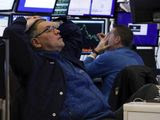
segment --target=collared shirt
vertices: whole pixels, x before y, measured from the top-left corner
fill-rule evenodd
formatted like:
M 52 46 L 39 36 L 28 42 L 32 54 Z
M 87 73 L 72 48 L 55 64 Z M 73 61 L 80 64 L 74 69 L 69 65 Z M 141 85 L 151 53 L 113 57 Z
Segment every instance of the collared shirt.
M 126 47 L 122 47 L 122 48 L 115 49 L 113 50 L 107 51 L 97 57 L 97 59 L 94 59 L 88 56 L 84 62 L 85 67 L 87 72 L 90 76 L 94 78 L 97 77 L 101 77 L 103 80 L 103 84 L 102 88 L 100 88 L 105 97 L 106 101 L 108 101 L 108 99 L 112 86 L 112 85 L 117 74 L 118 73 L 124 68 L 127 66 L 134 65 L 142 65 L 144 64 L 142 59 L 138 54 Z
M 56 58 L 62 67 L 64 71 L 66 78 L 67 89 L 66 98 L 64 104 L 64 108 L 60 115 L 62 120 L 71 120 L 69 119 L 78 120 L 84 119 L 99 120 L 100 118 L 109 117 L 113 117 L 113 113 L 110 111 L 110 107 L 109 106 L 105 100 L 103 95 L 93 83 L 91 79 L 86 72 L 79 68 L 74 66 L 72 63 L 67 60 L 63 58 L 57 54 L 45 53 L 45 55 Z

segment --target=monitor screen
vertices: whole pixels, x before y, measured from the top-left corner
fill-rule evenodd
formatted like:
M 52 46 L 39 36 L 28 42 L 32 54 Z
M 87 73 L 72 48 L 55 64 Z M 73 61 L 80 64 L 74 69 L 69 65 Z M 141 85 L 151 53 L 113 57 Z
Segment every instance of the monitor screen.
M 130 4 L 132 17 L 133 19 L 133 23 L 150 23 L 154 22 L 156 23 L 160 22 L 160 0 L 130 0 Z
M 6 27 L 8 26 L 9 22 L 9 16 L 7 15 L 0 15 L 0 39 L 3 35 L 3 33 Z
M 70 0 L 70 2 L 68 10 L 68 15 L 75 16 L 90 16 L 105 17 L 112 17 L 114 16 L 115 2 L 116 4 L 115 0 Z
M 115 5 L 115 0 L 92 0 L 91 9 L 91 14 L 90 12 L 91 16 L 106 16 L 113 17 L 114 13 Z
M 11 17 L 11 22 L 12 22 L 18 17 L 25 17 L 25 18 L 32 15 L 24 14 L 12 14 Z M 50 21 L 51 20 L 51 16 L 41 16 L 42 18 L 47 20 Z
M 70 0 L 57 0 L 54 11 L 52 15 L 53 16 L 66 16 L 67 14 L 69 3 Z
M 12 10 L 15 0 L 0 0 L 0 11 L 7 11 Z
M 56 0 L 19 0 L 18 4 L 17 5 L 17 11 L 20 12 L 25 12 L 40 13 L 52 13 L 55 5 Z
M 134 38 L 133 43 L 137 46 L 157 46 L 158 44 L 158 33 L 157 24 L 133 24 L 132 21 L 131 13 L 121 12 L 119 12 L 117 18 L 117 24 L 120 24 L 128 26 L 132 31 L 134 35 Z
M 92 49 L 98 44 L 99 40 L 97 37 L 97 33 L 101 33 L 101 32 L 105 33 L 105 20 L 101 19 L 97 19 L 95 20 L 93 19 L 89 20 L 75 19 L 71 21 L 73 22 L 79 26 L 83 35 L 83 44 L 84 42 L 83 46 L 84 50 L 83 48 L 83 52 L 91 52 Z

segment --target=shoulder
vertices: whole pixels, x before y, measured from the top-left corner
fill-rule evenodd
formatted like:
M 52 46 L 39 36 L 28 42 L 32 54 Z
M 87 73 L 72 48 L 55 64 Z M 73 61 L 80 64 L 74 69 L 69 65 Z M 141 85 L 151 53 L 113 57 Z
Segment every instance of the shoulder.
M 117 50 L 111 50 L 107 51 L 100 55 L 103 57 L 114 57 L 120 53 L 120 51 L 116 49 Z
M 105 61 L 105 62 L 109 61 L 113 61 L 111 60 L 116 59 L 118 54 L 114 51 L 107 51 L 102 54 L 98 56 L 97 60 L 101 61 Z M 117 54 L 117 55 L 116 56 L 116 54 Z

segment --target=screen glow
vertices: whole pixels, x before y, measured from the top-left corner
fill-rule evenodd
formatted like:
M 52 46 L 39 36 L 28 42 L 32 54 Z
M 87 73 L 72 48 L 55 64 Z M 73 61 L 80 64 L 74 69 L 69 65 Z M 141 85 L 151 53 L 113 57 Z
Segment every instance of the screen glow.
M 5 29 L 8 25 L 9 21 L 9 16 L 4 16 L 0 15 L 0 37 L 4 36 L 3 35 L 3 33 Z
M 75 16 L 96 16 L 101 17 L 99 16 L 106 17 L 113 17 L 114 13 L 115 5 L 115 0 L 71 0 L 69 6 L 68 11 L 68 15 Z
M 0 0 L 0 10 L 11 10 L 13 6 L 15 0 Z
M 22 12 L 29 12 L 40 13 L 38 12 L 43 13 L 52 13 L 55 5 L 56 0 L 20 0 L 17 8 L 17 11 Z

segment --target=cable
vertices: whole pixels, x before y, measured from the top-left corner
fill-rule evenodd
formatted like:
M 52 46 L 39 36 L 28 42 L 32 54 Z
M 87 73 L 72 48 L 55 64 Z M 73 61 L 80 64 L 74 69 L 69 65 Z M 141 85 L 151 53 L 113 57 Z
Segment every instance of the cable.
M 141 98 L 136 98 L 132 101 L 135 102 L 145 102 L 145 100 Z

